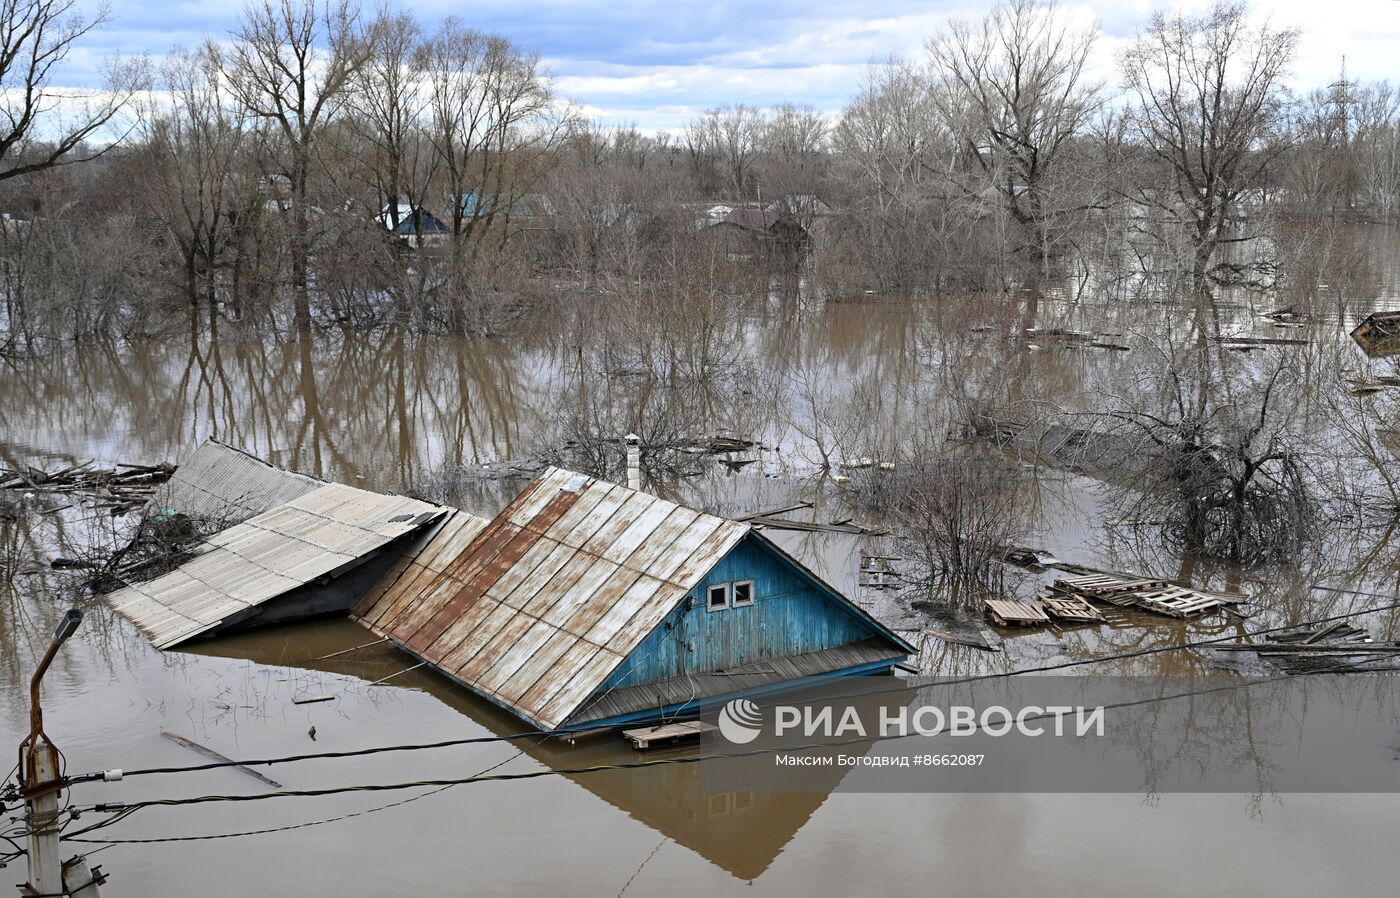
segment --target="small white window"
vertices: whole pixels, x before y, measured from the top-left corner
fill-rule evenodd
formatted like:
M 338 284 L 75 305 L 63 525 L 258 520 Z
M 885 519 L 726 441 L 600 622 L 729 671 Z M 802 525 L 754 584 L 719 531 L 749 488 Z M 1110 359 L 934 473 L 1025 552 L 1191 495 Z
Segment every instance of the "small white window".
M 753 604 L 754 600 L 754 590 L 752 581 L 739 581 L 732 584 L 732 607 L 740 607 Z
M 707 590 L 707 609 L 713 611 L 723 609 L 729 606 L 729 601 L 730 589 L 729 584 L 719 584 L 710 586 Z

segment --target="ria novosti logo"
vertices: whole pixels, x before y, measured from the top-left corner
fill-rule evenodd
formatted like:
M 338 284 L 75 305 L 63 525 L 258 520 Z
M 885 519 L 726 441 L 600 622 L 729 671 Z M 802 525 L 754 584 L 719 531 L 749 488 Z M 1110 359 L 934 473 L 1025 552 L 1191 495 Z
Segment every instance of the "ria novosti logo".
M 748 744 L 757 738 L 762 731 L 763 719 L 761 709 L 752 701 L 745 699 L 734 699 L 723 706 L 718 716 L 718 726 L 723 736 L 734 744 Z
M 1015 709 L 997 705 L 981 708 L 963 705 L 940 707 L 936 705 L 879 707 L 877 721 L 861 715 L 855 707 L 778 705 L 773 707 L 773 732 L 776 736 L 892 738 L 916 735 L 929 737 L 943 735 L 960 736 L 983 735 L 998 737 L 1013 733 L 1028 737 L 1104 735 L 1104 706 L 1048 706 L 1028 705 Z M 739 745 L 751 743 L 764 732 L 764 713 L 754 702 L 741 698 L 729 701 L 718 713 L 718 728 L 726 740 Z

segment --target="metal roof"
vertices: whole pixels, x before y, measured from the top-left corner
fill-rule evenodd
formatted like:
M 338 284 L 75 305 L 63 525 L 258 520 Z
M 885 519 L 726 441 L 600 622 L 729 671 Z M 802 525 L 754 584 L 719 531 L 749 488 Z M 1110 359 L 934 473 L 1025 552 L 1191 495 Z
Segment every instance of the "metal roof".
M 324 484 L 311 491 L 210 537 L 200 555 L 162 576 L 124 588 L 108 596 L 109 603 L 146 633 L 158 648 L 165 649 L 242 617 L 255 607 L 324 576 L 341 573 L 391 541 L 412 532 L 446 513 L 442 508 L 412 498 L 378 494 L 338 484 Z
M 243 451 L 213 439 L 207 439 L 191 454 L 181 461 L 172 477 L 158 489 L 152 505 L 158 508 L 169 508 L 194 517 L 226 521 L 230 524 L 241 522 L 325 486 L 325 481 L 303 474 L 279 469 Z
M 686 508 L 656 497 L 558 468 L 548 468 L 453 558 L 447 551 L 433 561 L 442 571 L 426 585 L 416 578 L 402 588 L 388 587 L 357 605 L 355 616 L 375 631 L 446 674 L 547 730 L 563 724 L 720 559 L 750 531 L 749 526 Z

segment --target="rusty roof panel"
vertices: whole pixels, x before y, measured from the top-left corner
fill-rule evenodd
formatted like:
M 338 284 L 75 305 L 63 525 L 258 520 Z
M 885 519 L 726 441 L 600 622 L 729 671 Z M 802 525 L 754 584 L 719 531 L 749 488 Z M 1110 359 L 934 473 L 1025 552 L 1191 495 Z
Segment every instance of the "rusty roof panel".
M 357 616 L 374 630 L 543 727 L 557 727 L 645 637 L 648 620 L 654 626 L 749 528 L 642 493 L 553 467 L 540 475 L 489 525 L 478 532 L 442 570 L 431 590 L 415 584 L 411 598 L 391 587 L 376 591 L 376 602 L 356 608 Z

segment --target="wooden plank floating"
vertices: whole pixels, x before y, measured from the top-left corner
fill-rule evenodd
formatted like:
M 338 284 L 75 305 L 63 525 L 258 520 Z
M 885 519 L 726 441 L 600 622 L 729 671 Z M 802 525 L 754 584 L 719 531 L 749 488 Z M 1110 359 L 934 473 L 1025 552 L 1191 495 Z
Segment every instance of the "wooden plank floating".
M 995 622 L 1003 626 L 1036 626 L 1050 623 L 1050 618 L 1039 605 L 1017 601 L 987 599 L 984 606 L 987 613 L 991 615 Z
M 691 720 L 654 726 L 624 730 L 623 735 L 638 750 L 646 750 L 656 744 L 669 744 L 685 738 L 698 737 L 704 733 L 716 730 L 716 726 L 697 720 Z
M 211 760 L 234 764 L 233 768 L 270 786 L 281 789 L 281 784 L 243 765 L 234 763 L 230 758 L 186 738 L 164 730 L 161 735 L 173 742 L 183 747 L 193 751 Z

